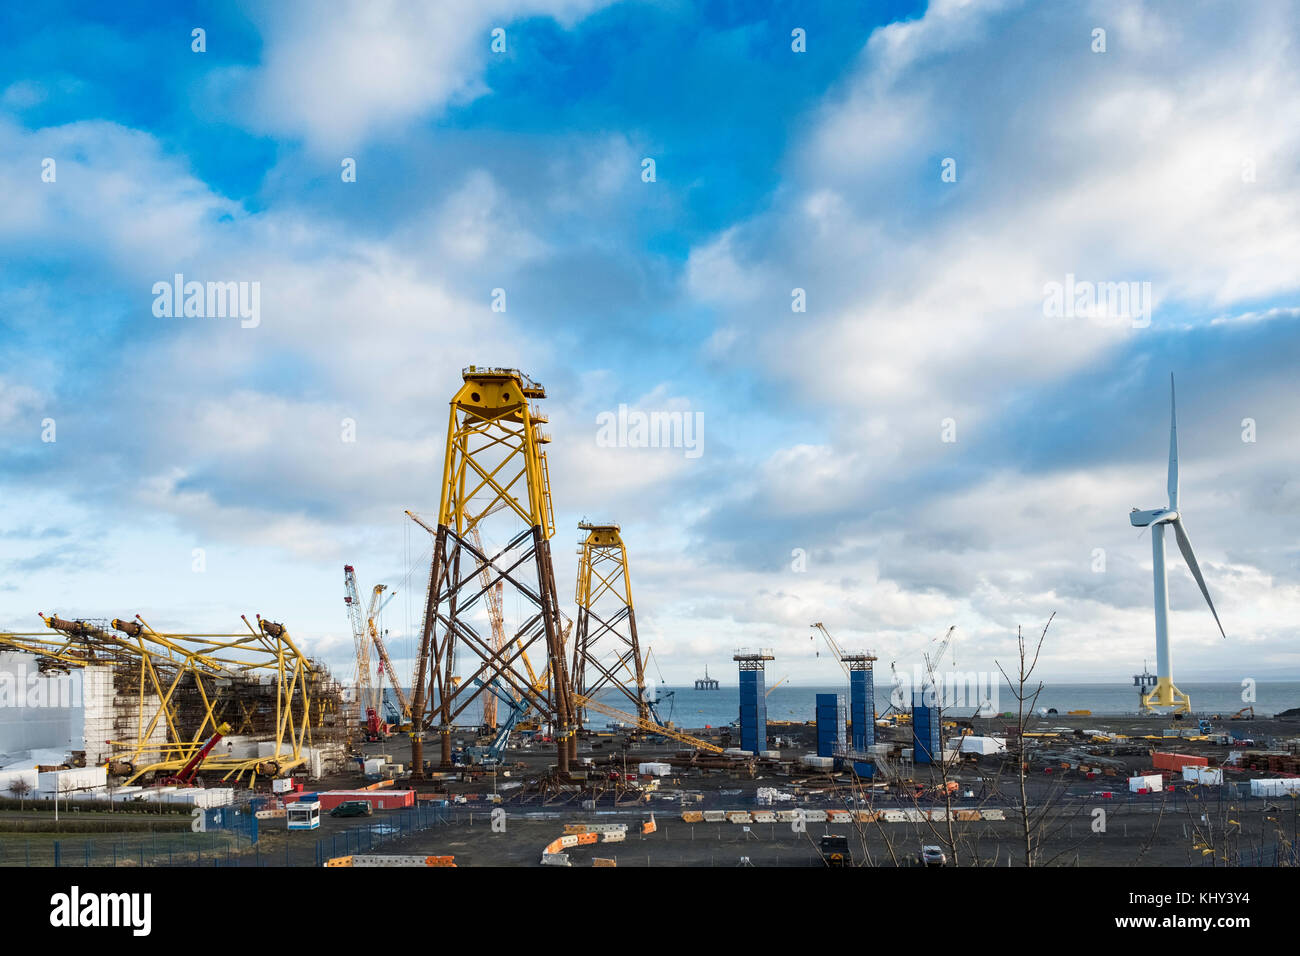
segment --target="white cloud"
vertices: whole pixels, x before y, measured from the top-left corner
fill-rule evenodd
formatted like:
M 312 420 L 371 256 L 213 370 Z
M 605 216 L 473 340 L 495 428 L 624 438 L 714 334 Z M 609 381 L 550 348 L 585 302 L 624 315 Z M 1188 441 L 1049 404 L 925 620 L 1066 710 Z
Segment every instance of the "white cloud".
M 409 123 L 440 114 L 446 107 L 469 101 L 488 92 L 482 76 L 490 56 L 491 30 L 499 26 L 507 30 L 507 55 L 510 50 L 510 26 L 521 17 L 550 16 L 569 27 L 602 4 L 602 0 L 494 0 L 417 4 L 388 0 L 354 0 L 333 4 L 325 12 L 316 4 L 298 1 L 249 11 L 263 31 L 263 64 L 252 70 L 231 71 L 225 78 L 241 97 L 245 121 L 264 131 L 300 137 L 319 150 L 356 150 L 371 136 L 390 134 Z

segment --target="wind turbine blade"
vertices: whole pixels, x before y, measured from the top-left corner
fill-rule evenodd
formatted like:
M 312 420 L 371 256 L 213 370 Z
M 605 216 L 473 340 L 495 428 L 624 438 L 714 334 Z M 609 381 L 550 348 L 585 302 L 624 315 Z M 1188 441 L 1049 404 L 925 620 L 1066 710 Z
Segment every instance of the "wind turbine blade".
M 1171 423 L 1167 490 L 1168 490 L 1170 510 L 1177 510 L 1179 493 L 1178 456 L 1176 421 L 1176 406 L 1173 376 L 1171 372 Z
M 1226 640 L 1226 634 L 1223 629 L 1214 606 L 1204 579 L 1192 550 L 1191 545 L 1180 518 L 1172 523 L 1174 527 L 1179 548 L 1190 570 L 1199 586 L 1220 629 L 1222 635 Z

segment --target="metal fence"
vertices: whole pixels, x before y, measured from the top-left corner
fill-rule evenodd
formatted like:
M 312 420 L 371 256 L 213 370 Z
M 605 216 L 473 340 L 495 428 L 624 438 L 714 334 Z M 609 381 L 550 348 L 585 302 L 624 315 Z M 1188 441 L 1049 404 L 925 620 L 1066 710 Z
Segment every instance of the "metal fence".
M 456 814 L 447 807 L 417 805 L 385 814 L 381 819 L 330 834 L 317 840 L 313 865 L 322 866 L 330 858 L 371 852 L 384 844 L 434 827 L 448 824 L 456 820 Z
M 75 867 L 215 866 L 238 865 L 242 856 L 257 846 L 243 833 L 222 831 L 209 833 L 172 833 L 110 834 L 84 839 L 44 839 L 38 833 L 26 838 L 0 841 L 0 866 Z
M 311 832 L 289 833 L 285 828 L 261 826 L 260 833 L 251 814 L 241 813 L 236 828 L 201 832 L 113 833 L 82 839 L 48 838 L 36 833 L 21 839 L 0 840 L 0 867 L 265 867 L 322 866 L 330 857 L 369 852 L 385 844 L 455 820 L 456 813 L 445 807 L 419 805 L 385 813 L 380 817 L 320 837 Z

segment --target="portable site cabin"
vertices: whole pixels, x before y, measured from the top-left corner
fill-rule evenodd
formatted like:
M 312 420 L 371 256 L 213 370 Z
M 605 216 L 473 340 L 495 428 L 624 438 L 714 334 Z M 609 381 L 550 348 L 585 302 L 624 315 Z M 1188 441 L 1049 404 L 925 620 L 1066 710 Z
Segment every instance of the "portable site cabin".
M 285 810 L 288 830 L 313 830 L 319 828 L 321 823 L 321 803 L 317 800 L 311 801 L 297 801 L 286 806 Z

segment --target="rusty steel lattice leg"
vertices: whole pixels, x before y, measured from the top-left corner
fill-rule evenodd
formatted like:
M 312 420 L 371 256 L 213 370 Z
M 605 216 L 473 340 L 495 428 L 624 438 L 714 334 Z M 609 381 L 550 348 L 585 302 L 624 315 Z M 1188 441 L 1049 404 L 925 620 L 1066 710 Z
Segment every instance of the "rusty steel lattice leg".
M 423 732 L 437 727 L 441 740 L 441 767 L 452 766 L 451 732 L 455 722 L 473 702 L 494 691 L 531 709 L 554 728 L 559 769 L 564 774 L 575 751 L 569 679 L 549 542 L 554 530 L 545 453 L 540 449 L 549 439 L 535 427 L 544 420 L 531 401 L 545 396 L 544 390 L 516 370 L 470 368 L 463 371 L 464 384 L 452 399 L 438 523 L 434 528 L 413 514 L 412 518 L 435 536 L 412 704 L 414 772 L 423 772 Z M 508 589 L 525 608 L 512 635 L 481 635 L 470 619 L 483 612 L 506 634 L 492 605 Z M 507 543 L 493 555 L 484 550 L 480 531 L 497 531 Z M 530 655 L 544 640 L 546 667 L 535 669 Z M 465 655 L 464 673 L 456 674 L 457 654 Z

